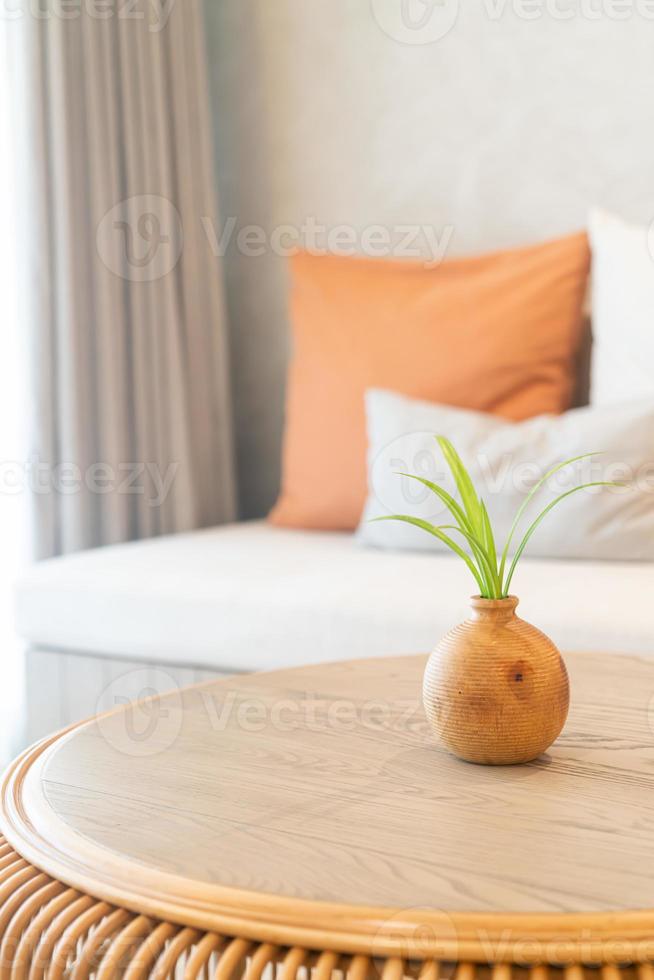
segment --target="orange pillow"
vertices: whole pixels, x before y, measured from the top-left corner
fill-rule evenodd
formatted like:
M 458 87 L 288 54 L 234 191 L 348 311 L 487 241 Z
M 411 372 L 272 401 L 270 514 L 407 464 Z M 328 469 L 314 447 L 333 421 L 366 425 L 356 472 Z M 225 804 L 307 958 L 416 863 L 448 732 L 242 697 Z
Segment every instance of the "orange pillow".
M 269 518 L 276 525 L 320 529 L 353 529 L 359 521 L 366 494 L 366 446 L 364 392 L 369 387 L 385 388 L 414 397 L 496 414 L 514 421 L 544 413 L 560 413 L 570 407 L 574 393 L 576 360 L 582 339 L 582 308 L 589 265 L 587 236 L 581 233 L 544 244 L 476 257 L 450 260 L 429 269 L 423 263 L 301 254 L 292 259 L 291 313 L 295 346 L 288 383 L 281 495 Z

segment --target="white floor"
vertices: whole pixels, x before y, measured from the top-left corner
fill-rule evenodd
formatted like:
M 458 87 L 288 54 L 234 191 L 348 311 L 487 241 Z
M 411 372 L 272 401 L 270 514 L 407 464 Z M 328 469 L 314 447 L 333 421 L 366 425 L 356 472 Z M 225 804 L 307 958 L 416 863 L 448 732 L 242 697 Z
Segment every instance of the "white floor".
M 24 676 L 23 651 L 20 643 L 10 630 L 0 628 L 0 660 L 2 667 L 2 680 L 0 686 L 0 769 L 4 769 L 11 760 L 24 746 L 24 736 L 25 714 L 23 682 Z
M 24 735 L 26 720 L 24 697 L 25 665 L 23 645 L 13 630 L 13 616 L 11 606 L 11 591 L 10 586 L 0 584 L 0 773 L 24 746 Z

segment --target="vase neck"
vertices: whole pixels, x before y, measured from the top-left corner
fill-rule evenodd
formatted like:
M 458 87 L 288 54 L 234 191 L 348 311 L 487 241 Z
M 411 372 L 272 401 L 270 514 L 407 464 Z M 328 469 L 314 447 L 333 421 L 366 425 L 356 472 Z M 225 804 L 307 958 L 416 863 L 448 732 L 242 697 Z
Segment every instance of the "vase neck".
M 509 596 L 503 599 L 487 599 L 475 596 L 471 598 L 472 619 L 476 621 L 499 623 L 505 622 L 515 618 L 515 611 L 519 601 L 517 597 L 513 596 Z

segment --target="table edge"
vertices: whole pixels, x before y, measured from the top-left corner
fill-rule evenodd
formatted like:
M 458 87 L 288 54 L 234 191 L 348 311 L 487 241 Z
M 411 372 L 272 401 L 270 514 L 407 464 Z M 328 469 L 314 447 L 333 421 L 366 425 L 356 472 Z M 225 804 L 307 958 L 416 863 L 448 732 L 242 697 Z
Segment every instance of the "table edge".
M 135 881 L 134 863 L 88 840 L 47 809 L 44 797 L 39 798 L 26 781 L 37 782 L 52 750 L 80 728 L 126 709 L 122 706 L 99 716 L 78 722 L 28 747 L 4 772 L 0 786 L 0 831 L 10 846 L 28 863 L 56 880 L 91 897 L 132 912 L 187 927 L 206 930 L 263 943 L 352 954 L 422 960 L 431 958 L 526 965 L 541 963 L 571 964 L 638 963 L 654 960 L 654 908 L 584 913 L 451 912 L 423 908 L 399 909 L 307 900 L 204 883 L 141 865 Z M 184 690 L 217 685 L 215 680 L 192 685 Z M 180 693 L 175 691 L 155 697 L 160 700 Z

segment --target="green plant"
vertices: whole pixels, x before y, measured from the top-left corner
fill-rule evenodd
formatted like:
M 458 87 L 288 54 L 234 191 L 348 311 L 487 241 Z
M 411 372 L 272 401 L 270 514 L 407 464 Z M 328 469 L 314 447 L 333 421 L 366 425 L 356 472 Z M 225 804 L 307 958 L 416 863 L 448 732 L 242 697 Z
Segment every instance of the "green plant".
M 597 481 L 580 484 L 562 493 L 546 506 L 526 530 L 507 570 L 507 563 L 512 540 L 522 517 L 534 496 L 550 477 L 569 464 L 600 454 L 588 453 L 565 460 L 550 469 L 530 490 L 517 512 L 499 559 L 493 529 L 484 501 L 479 498 L 469 474 L 451 442 L 443 436 L 437 436 L 436 440 L 455 481 L 460 503 L 442 487 L 423 477 L 407 473 L 397 474 L 421 483 L 436 495 L 452 514 L 457 523 L 436 526 L 425 520 L 407 515 L 387 515 L 371 519 L 375 521 L 390 520 L 402 521 L 420 528 L 438 538 L 465 562 L 477 582 L 481 597 L 493 599 L 507 598 L 517 564 L 534 532 L 548 513 L 561 501 L 572 494 L 590 487 L 624 485 L 611 481 Z M 462 535 L 470 550 L 466 552 L 446 531 L 455 531 Z

